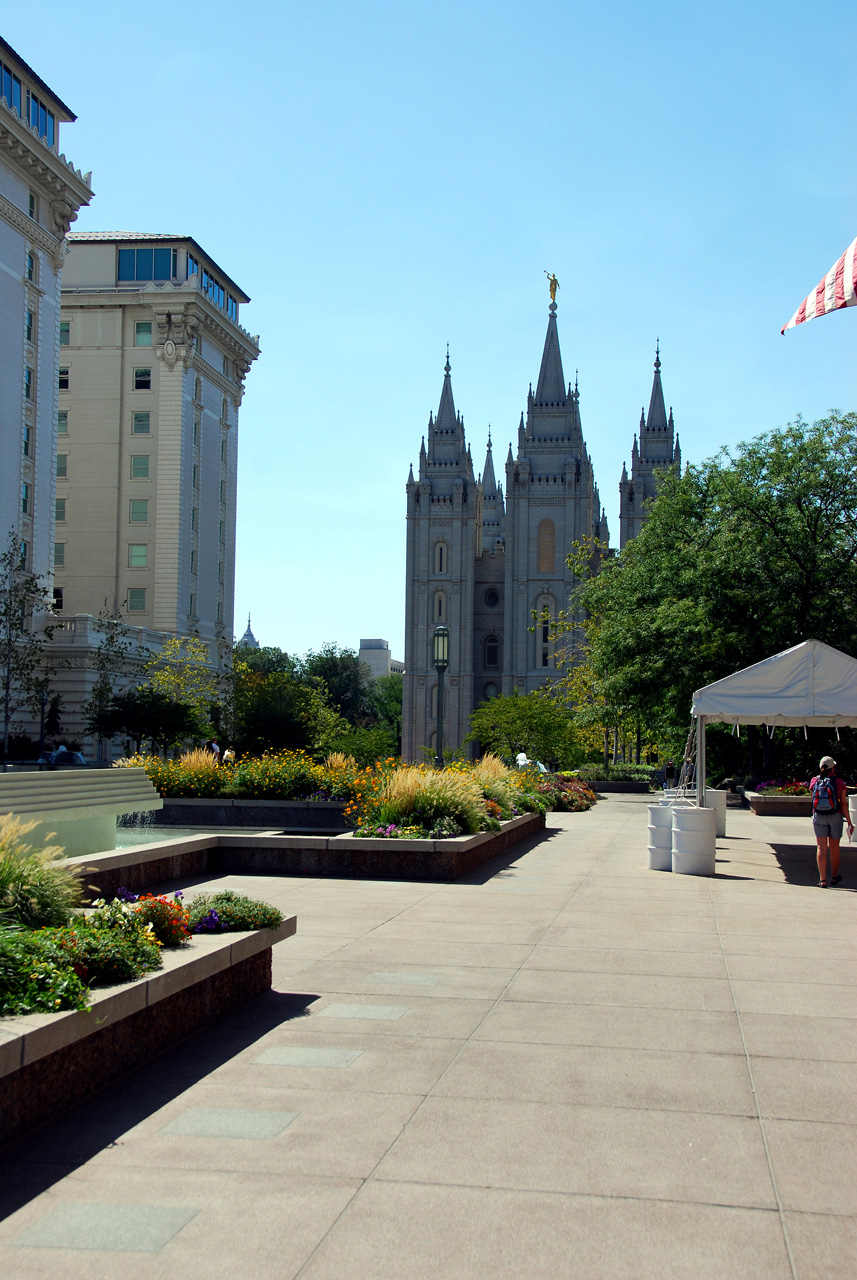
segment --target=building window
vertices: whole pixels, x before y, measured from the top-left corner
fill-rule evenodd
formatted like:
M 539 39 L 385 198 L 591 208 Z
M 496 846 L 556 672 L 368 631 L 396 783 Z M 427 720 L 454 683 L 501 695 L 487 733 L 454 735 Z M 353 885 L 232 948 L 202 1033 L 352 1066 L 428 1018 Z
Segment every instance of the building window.
M 190 554 L 190 571 L 191 575 L 196 574 L 196 551 L 193 549 L 191 549 Z
M 55 523 L 65 523 L 66 519 L 66 510 L 67 498 L 55 498 Z
M 118 282 L 127 282 L 166 281 L 174 278 L 177 274 L 177 250 L 170 247 L 144 247 L 140 248 L 119 248 L 118 253 L 118 261 L 117 278 Z
M 441 541 L 435 544 L 434 553 L 434 572 L 437 574 L 446 574 L 448 570 L 448 551 L 445 543 Z
M 490 588 L 485 592 L 484 599 L 486 606 L 490 609 L 496 608 L 500 602 L 500 593 L 494 588 Z
M 219 585 L 222 585 L 224 580 L 224 567 L 222 562 L 218 562 L 217 575 L 217 580 Z
M 53 600 L 53 611 L 57 613 L 63 612 L 64 606 L 64 589 L 61 587 L 54 587 L 52 592 Z
M 68 475 L 68 454 L 57 454 L 56 461 L 56 475 L 57 479 L 66 479 Z
M 134 587 L 128 589 L 127 606 L 129 612 L 145 612 L 146 608 L 146 588 Z
M 490 636 L 485 639 L 484 646 L 484 664 L 486 668 L 494 668 L 499 667 L 499 639 L 495 636 Z
M 35 221 L 38 221 L 38 196 L 32 191 L 29 192 L 28 209 L 29 217 Z
M 555 526 L 553 521 L 549 519 L 544 519 L 539 522 L 537 533 L 538 561 L 538 572 L 553 574 L 555 570 Z
M 132 434 L 139 435 L 150 435 L 150 411 L 134 412 L 132 416 Z
M 22 90 L 21 81 L 5 63 L 0 62 L 0 76 L 2 76 L 2 85 L 0 91 L 11 108 L 18 116 L 22 118 Z
M 226 397 L 222 397 L 221 408 L 221 417 L 224 422 L 228 422 L 228 401 Z
M 128 553 L 128 562 L 129 568 L 147 568 L 147 544 L 129 544 Z
M 189 603 L 188 612 L 190 616 L 195 616 L 195 607 L 196 605 L 195 596 L 192 592 L 189 597 Z
M 218 624 L 222 624 L 224 619 L 224 614 L 223 603 L 221 600 L 217 605 L 216 616 L 216 620 Z
M 25 425 L 24 427 L 23 440 L 23 453 L 25 457 L 31 457 L 32 441 L 32 431 L 30 427 Z
M 32 514 L 32 502 L 31 485 L 25 482 L 22 484 L 21 497 L 21 508 L 23 516 Z
M 145 390 L 150 391 L 152 387 L 151 368 L 134 368 L 133 383 L 134 390 L 139 391 Z
M 191 516 L 190 523 L 191 531 L 196 531 L 197 527 L 197 509 L 192 507 L 191 512 Z
M 70 321 L 60 321 L 60 347 L 68 347 L 70 344 Z
M 221 441 L 220 458 L 221 463 L 223 466 L 226 462 L 227 444 L 225 436 Z
M 193 423 L 192 436 L 192 442 L 195 448 L 199 443 L 199 429 L 200 425 L 198 420 L 195 419 Z
M 148 523 L 148 499 L 135 499 L 130 501 L 129 523 Z
M 437 592 L 434 596 L 432 610 L 432 621 L 435 625 L 446 622 L 446 596 L 444 592 Z
M 35 325 L 35 318 L 32 310 L 27 310 L 25 322 L 25 336 L 28 343 L 34 343 Z
M 220 520 L 219 525 L 219 543 L 222 544 L 225 542 L 225 529 L 224 522 Z
M 58 411 L 57 420 L 57 435 L 68 435 L 68 411 L 62 410 Z
M 138 321 L 135 322 L 134 345 L 137 347 L 152 347 L 152 322 Z
M 70 379 L 70 374 L 69 367 L 65 366 L 60 366 L 58 374 L 58 387 L 59 391 L 69 391 Z
M 149 479 L 149 455 L 131 455 L 131 479 Z
M 19 570 L 24 571 L 28 570 L 30 549 L 29 544 L 26 540 L 22 540 L 20 544 L 19 565 Z
M 225 486 L 225 482 L 221 480 L 220 485 L 220 503 L 224 504 L 226 499 Z
M 27 119 L 32 128 L 53 147 L 56 135 L 54 114 L 28 88 L 27 93 Z
M 199 483 L 198 466 L 195 464 L 193 464 L 192 469 L 192 486 L 195 490 L 199 487 Z
M 484 686 L 483 693 L 485 700 L 490 700 L 499 696 L 500 690 L 497 684 L 493 682 L 489 682 Z
M 30 367 L 26 367 L 24 377 L 24 392 L 26 400 L 31 401 L 34 399 L 34 370 Z
M 60 568 L 65 566 L 65 542 L 55 542 L 54 547 L 53 564 L 55 568 Z
M 194 398 L 198 403 L 202 403 L 202 381 L 200 377 L 196 377 L 194 381 Z
M 229 377 L 229 360 L 228 356 L 224 354 L 222 358 L 222 371 L 225 376 Z M 224 417 L 227 417 L 226 412 L 224 412 Z M 227 403 L 224 399 L 224 405 Z
M 36 282 L 36 261 L 34 255 L 31 253 L 27 253 L 26 260 L 26 279 L 31 282 Z

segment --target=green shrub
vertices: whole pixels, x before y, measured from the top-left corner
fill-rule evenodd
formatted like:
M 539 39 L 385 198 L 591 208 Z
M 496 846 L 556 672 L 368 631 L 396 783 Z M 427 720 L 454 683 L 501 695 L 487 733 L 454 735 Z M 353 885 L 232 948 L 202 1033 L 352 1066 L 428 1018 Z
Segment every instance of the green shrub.
M 72 910 L 82 901 L 82 888 L 79 871 L 65 863 L 64 851 L 57 845 L 36 849 L 24 842 L 24 837 L 36 827 L 36 821 L 23 822 L 10 814 L 0 817 L 0 923 L 31 928 L 63 925 L 69 920 Z
M 41 934 L 0 928 L 0 1016 L 7 1016 L 88 1008 L 88 990 L 81 979 L 64 957 L 57 956 L 46 944 Z
M 650 782 L 655 779 L 656 769 L 649 765 L 623 764 L 610 765 L 605 771 L 603 763 L 586 763 L 570 773 L 583 781 L 631 781 Z
M 202 893 L 195 898 L 189 909 L 190 926 L 193 932 L 249 931 L 275 927 L 284 921 L 282 913 L 270 904 L 253 900 L 229 890 L 223 890 L 212 894 Z
M 122 927 L 111 927 L 91 918 L 82 917 L 65 928 L 40 931 L 36 936 L 45 953 L 59 963 L 66 962 L 83 981 L 91 985 L 110 985 L 134 980 L 161 967 L 160 947 L 151 930 L 140 920 Z

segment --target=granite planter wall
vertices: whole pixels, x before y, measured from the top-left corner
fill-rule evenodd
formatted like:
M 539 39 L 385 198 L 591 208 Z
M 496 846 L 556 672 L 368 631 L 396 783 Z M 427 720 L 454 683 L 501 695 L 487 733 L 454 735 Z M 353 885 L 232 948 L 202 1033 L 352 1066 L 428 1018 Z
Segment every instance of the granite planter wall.
M 783 816 L 812 817 L 812 798 L 808 796 L 796 796 L 774 795 L 767 793 L 761 793 L 745 790 L 744 796 L 753 812 L 759 816 Z
M 188 798 L 166 798 L 160 811 L 154 815 L 153 825 L 157 826 L 202 827 L 253 827 L 269 829 L 285 829 L 336 831 L 349 829 L 344 817 L 345 801 L 293 801 L 219 798 L 208 799 Z
M 163 969 L 134 982 L 92 991 L 92 1007 L 86 1012 L 71 1011 L 0 1019 L 0 1142 L 5 1142 L 57 1114 L 206 1023 L 271 987 L 272 946 L 296 932 L 296 918 L 292 916 L 275 929 L 194 937 L 185 948 L 163 951 Z

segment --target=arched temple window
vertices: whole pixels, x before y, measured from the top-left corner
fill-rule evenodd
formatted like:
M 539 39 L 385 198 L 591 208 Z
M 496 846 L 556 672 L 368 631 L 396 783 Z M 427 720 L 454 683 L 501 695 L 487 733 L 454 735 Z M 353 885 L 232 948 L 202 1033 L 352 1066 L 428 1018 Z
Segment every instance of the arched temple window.
M 434 551 L 434 572 L 437 574 L 446 574 L 448 571 L 448 549 L 446 545 L 442 540 L 435 544 Z
M 551 626 L 556 612 L 554 599 L 549 595 L 541 595 L 536 602 L 536 609 L 537 617 L 535 627 L 535 668 L 540 669 L 548 669 L 554 666 L 554 645 L 551 635 Z
M 435 626 L 446 622 L 447 609 L 446 604 L 446 593 L 441 591 L 435 593 L 432 602 L 432 625 Z
M 499 659 L 500 647 L 498 638 L 495 636 L 487 636 L 484 642 L 484 664 L 486 668 L 494 668 L 499 667 Z

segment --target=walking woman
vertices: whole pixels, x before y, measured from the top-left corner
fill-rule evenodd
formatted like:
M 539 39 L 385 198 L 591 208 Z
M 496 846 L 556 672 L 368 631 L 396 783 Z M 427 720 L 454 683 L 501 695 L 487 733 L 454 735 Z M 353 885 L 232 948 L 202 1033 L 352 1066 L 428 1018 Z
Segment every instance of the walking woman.
M 850 837 L 854 829 L 850 819 L 846 784 L 836 773 L 836 762 L 829 756 L 824 756 L 819 763 L 819 774 L 810 781 L 813 810 L 813 827 L 817 845 L 817 861 L 819 877 L 818 887 L 828 888 L 827 870 L 828 852 L 830 861 L 830 886 L 834 887 L 841 882 L 842 877 L 839 872 L 840 858 L 840 844 L 844 821 L 847 825 Z

